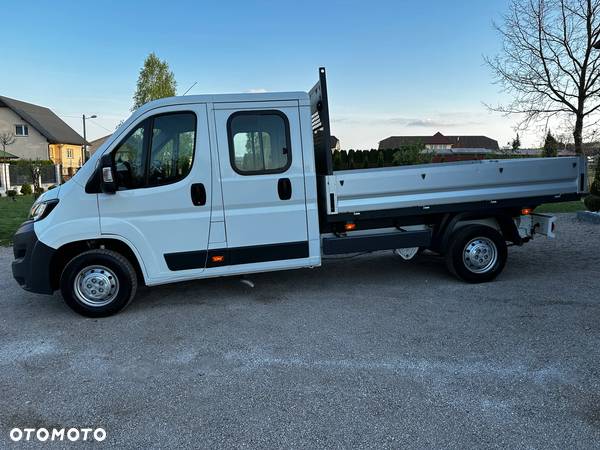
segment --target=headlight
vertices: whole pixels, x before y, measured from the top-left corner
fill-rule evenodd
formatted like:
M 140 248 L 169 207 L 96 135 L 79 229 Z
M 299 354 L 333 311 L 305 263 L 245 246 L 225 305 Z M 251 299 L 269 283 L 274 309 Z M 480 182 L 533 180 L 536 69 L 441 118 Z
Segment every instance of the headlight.
M 32 205 L 29 215 L 29 220 L 37 221 L 41 220 L 50 214 L 50 213 L 55 207 L 58 203 L 57 199 L 47 201 L 37 202 Z

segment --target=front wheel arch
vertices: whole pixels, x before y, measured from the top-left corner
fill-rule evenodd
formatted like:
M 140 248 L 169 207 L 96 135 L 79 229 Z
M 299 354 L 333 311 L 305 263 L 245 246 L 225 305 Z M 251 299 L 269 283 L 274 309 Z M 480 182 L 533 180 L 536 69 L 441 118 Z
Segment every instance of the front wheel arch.
M 71 309 L 80 314 L 89 317 L 105 317 L 115 314 L 125 308 L 133 299 L 137 290 L 137 277 L 133 266 L 128 259 L 121 254 L 112 250 L 102 249 L 92 249 L 79 254 L 72 258 L 66 265 L 62 272 L 60 279 L 60 288 L 64 301 Z
M 59 289 L 60 285 L 60 278 L 63 270 L 70 260 L 76 256 L 84 252 L 95 249 L 105 249 L 114 251 L 120 254 L 128 260 L 134 267 L 140 285 L 145 283 L 145 275 L 141 263 L 132 248 L 126 243 L 117 239 L 89 239 L 85 240 L 71 242 L 58 248 L 52 258 L 50 266 L 50 279 L 53 290 Z

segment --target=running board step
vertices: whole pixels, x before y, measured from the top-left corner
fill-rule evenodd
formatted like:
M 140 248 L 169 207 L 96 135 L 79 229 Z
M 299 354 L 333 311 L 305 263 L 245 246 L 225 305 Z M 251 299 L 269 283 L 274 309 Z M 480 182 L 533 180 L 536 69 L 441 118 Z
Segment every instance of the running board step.
M 431 243 L 431 230 L 421 230 L 417 231 L 404 231 L 363 235 L 336 237 L 329 237 L 323 238 L 322 247 L 324 255 L 330 255 L 352 253 L 412 247 L 428 247 Z

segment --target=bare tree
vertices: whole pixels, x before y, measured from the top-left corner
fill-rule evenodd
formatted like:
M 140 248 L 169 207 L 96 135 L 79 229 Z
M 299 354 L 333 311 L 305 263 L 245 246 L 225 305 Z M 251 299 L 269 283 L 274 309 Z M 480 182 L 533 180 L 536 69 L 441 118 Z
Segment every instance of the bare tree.
M 2 149 L 6 154 L 6 147 L 14 143 L 15 141 L 15 137 L 14 133 L 10 132 L 4 132 L 0 133 L 0 145 L 2 145 Z
M 523 118 L 520 125 L 527 126 L 532 122 L 554 118 L 567 119 L 571 123 L 576 152 L 581 154 L 584 127 L 592 115 L 600 109 L 600 52 L 594 49 L 594 44 L 600 40 L 600 0 L 511 0 L 509 12 L 503 17 L 503 23 L 495 26 L 503 40 L 503 50 L 499 56 L 485 59 L 505 91 L 513 95 L 514 99 L 508 104 L 490 108 L 508 114 L 521 114 Z

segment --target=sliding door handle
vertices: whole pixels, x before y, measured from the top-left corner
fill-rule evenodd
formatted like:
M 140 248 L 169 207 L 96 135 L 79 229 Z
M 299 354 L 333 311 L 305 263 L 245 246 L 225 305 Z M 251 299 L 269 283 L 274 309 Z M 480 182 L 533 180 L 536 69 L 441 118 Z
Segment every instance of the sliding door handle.
M 278 190 L 279 198 L 282 200 L 288 200 L 291 198 L 292 194 L 292 187 L 291 182 L 289 178 L 282 178 L 278 180 Z
M 202 183 L 195 183 L 191 185 L 191 195 L 192 203 L 196 206 L 202 206 L 206 204 L 207 197 L 205 188 Z

